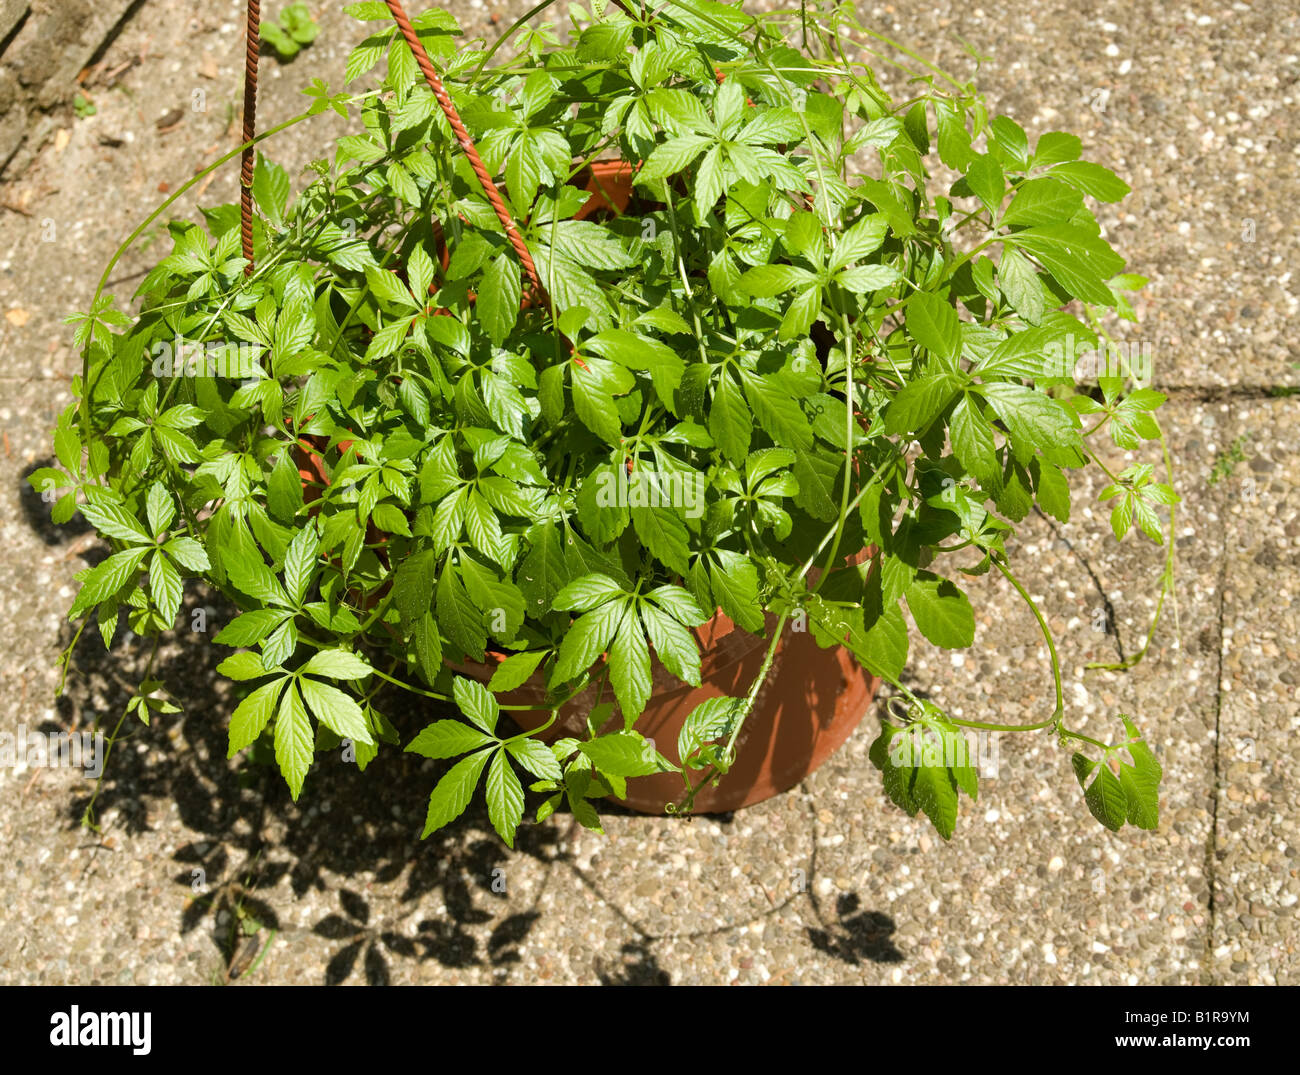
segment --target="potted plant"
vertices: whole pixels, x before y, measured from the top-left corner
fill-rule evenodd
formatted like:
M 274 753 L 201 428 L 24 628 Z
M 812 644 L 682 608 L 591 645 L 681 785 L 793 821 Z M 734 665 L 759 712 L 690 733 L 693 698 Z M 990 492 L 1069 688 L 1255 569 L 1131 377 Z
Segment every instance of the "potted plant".
M 171 221 L 172 250 L 144 278 L 129 316 L 103 291 L 77 320 L 85 367 L 54 438 L 60 465 L 32 476 L 41 489 L 58 489 L 57 520 L 80 511 L 114 550 L 82 575 L 71 618 L 111 639 L 123 612 L 135 634 L 158 638 L 175 624 L 185 578 L 201 579 L 240 609 L 215 640 L 234 649 L 219 671 L 248 687 L 229 724 L 230 755 L 267 741 L 296 800 L 317 752 L 345 745 L 363 770 L 384 744 L 454 763 L 432 790 L 425 835 L 456 818 L 483 785 L 492 822 L 509 844 L 527 808 L 540 819 L 565 804 L 584 825 L 600 827 L 593 800 L 612 795 L 649 810 L 727 809 L 791 786 L 848 736 L 881 679 L 893 686 L 892 710 L 870 752 L 892 800 L 951 836 L 960 792 L 978 793 L 963 728 L 1053 732 L 1068 746 L 1089 808 L 1108 828 L 1156 826 L 1160 767 L 1130 719 L 1114 744 L 1069 729 L 1051 631 L 1010 566 L 1006 543 L 1030 510 L 1069 518 L 1069 469 L 1102 465 L 1091 445 L 1102 435 L 1129 449 L 1163 438 L 1153 413 L 1164 398 L 1126 365 L 1079 385 L 1073 356 L 1104 341 L 1103 314 L 1133 317 L 1124 293 L 1142 286 L 1102 237 L 1089 203 L 1119 200 L 1129 189 L 1063 132 L 1031 140 L 1012 118 L 990 116 L 980 96 L 831 6 L 758 16 L 709 0 L 574 9 L 572 34 L 520 24 L 495 44 L 465 43 L 451 15 L 432 7 L 410 22 L 393 0 L 350 5 L 374 29 L 347 62 L 350 84 L 387 60 L 376 89 L 335 95 L 317 79 L 303 121 L 330 108 L 357 123 L 295 198 L 284 170 L 253 154 L 249 88 L 244 205 L 204 210 L 205 224 Z M 922 636 L 945 648 L 972 646 L 976 623 L 952 554 L 973 549 L 966 573 L 1001 572 L 1029 604 L 1047 639 L 1057 704 L 1039 723 L 1015 728 L 954 719 L 904 685 L 909 616 Z M 1178 497 L 1145 463 L 1109 477 L 1116 537 L 1133 527 L 1161 542 L 1159 511 Z M 912 73 L 910 101 L 898 105 L 840 46 L 849 28 Z M 385 684 L 459 709 L 404 737 L 375 707 Z M 144 719 L 169 705 L 148 677 L 128 709 Z M 936 194 L 935 159 L 957 177 Z

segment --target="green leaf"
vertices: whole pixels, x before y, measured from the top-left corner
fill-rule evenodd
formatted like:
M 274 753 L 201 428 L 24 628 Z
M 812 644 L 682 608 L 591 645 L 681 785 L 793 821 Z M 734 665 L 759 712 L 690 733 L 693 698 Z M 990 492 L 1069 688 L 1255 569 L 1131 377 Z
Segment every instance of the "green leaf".
M 274 744 L 276 761 L 290 789 L 292 799 L 296 802 L 314 757 L 314 736 L 311 724 L 296 685 L 291 683 L 282 698 L 275 723 Z
M 507 554 L 503 544 L 503 535 L 500 522 L 486 499 L 475 490 L 471 490 L 466 497 L 465 506 L 464 525 L 474 547 L 499 563 L 506 559 Z
M 910 728 L 902 728 L 886 723 L 881 727 L 881 732 L 869 749 L 869 759 L 881 773 L 884 788 L 891 801 L 910 816 L 915 816 L 917 805 L 912 795 L 911 790 L 913 768 L 910 763 L 910 757 L 900 758 L 900 754 L 911 750 L 912 734 Z M 904 765 L 897 764 L 900 759 L 909 762 Z
M 428 725 L 406 746 L 405 751 L 415 753 L 427 758 L 436 759 L 450 758 L 498 742 L 495 738 L 458 720 L 445 718 Z
M 1059 223 L 1026 229 L 1008 238 L 1033 255 L 1072 295 L 1084 301 L 1106 306 L 1114 305 L 1116 297 L 1105 282 L 1123 270 L 1124 261 L 1105 241 L 1076 226 Z
M 497 750 L 493 757 L 486 779 L 486 797 L 490 821 L 507 846 L 513 849 L 515 834 L 522 818 L 524 807 L 524 794 L 520 781 L 511 768 L 506 750 Z
M 463 759 L 444 775 L 431 794 L 422 839 L 453 821 L 463 813 L 471 799 L 479 777 L 491 754 L 490 750 L 482 750 Z
M 1131 188 L 1111 171 L 1095 163 L 1080 161 L 1072 161 L 1054 166 L 1050 174 L 1066 181 L 1085 194 L 1103 202 L 1115 202 L 1121 200 L 1131 192 Z
M 612 395 L 591 377 L 590 362 L 588 370 L 574 369 L 571 381 L 572 396 L 575 411 L 585 426 L 607 443 L 616 446 L 621 442 L 622 424 Z
M 656 340 L 621 329 L 609 329 L 587 340 L 585 347 L 629 369 L 647 371 L 659 398 L 671 413 L 678 413 L 674 396 L 685 369 L 685 362 L 673 349 Z
M 921 764 L 915 769 L 911 792 L 918 807 L 928 816 L 938 833 L 947 841 L 954 833 L 958 809 L 957 781 L 946 765 Z
M 937 137 L 937 147 L 941 159 L 948 167 L 963 173 L 973 158 L 970 136 L 966 129 L 965 119 L 955 108 L 939 106 L 936 101 Z
M 811 450 L 813 445 L 812 429 L 798 401 L 793 395 L 790 384 L 781 374 L 761 375 L 745 370 L 742 375 L 745 396 L 764 430 L 781 446 L 804 452 Z
M 636 182 L 641 183 L 674 175 L 686 169 L 709 143 L 709 139 L 695 135 L 689 135 L 670 138 L 656 146 L 638 172 Z
M 585 612 L 616 598 L 623 596 L 624 592 L 617 582 L 605 575 L 598 573 L 592 573 L 574 580 L 560 590 L 552 600 L 551 607 L 560 610 Z
M 980 155 L 972 161 L 966 174 L 967 184 L 989 211 L 996 216 L 1004 196 L 1006 187 L 1002 167 L 992 155 Z
M 625 720 L 633 719 L 641 714 L 650 696 L 652 683 L 650 655 L 646 640 L 636 616 L 627 613 L 623 618 L 609 649 L 609 661 L 610 681 Z
M 906 591 L 907 604 L 918 627 L 927 639 L 936 645 L 949 649 L 965 648 L 973 644 L 975 627 L 973 611 L 966 595 L 950 581 L 922 571 L 912 580 Z
M 190 571 L 205 572 L 211 570 L 211 565 L 205 550 L 195 539 L 184 536 L 172 538 L 161 547 L 173 561 Z
M 408 624 L 415 622 L 429 611 L 433 603 L 434 589 L 438 576 L 437 568 L 438 556 L 433 549 L 423 549 L 404 559 L 398 566 L 393 579 L 394 603 L 398 609 L 403 623 Z
M 479 317 L 493 342 L 499 346 L 514 328 L 519 314 L 522 289 L 519 266 L 511 254 L 503 253 L 491 262 L 484 274 L 477 299 L 476 307 Z
M 631 511 L 632 522 L 638 537 L 651 554 L 663 564 L 678 575 L 685 575 L 689 569 L 688 560 L 689 555 L 688 534 L 685 522 L 674 511 L 667 508 L 633 507 Z
M 1032 378 L 1073 377 L 1074 356 L 1092 347 L 1097 341 L 1096 334 L 1072 316 L 1058 312 L 1045 317 L 1040 325 L 1017 332 L 996 346 L 977 366 L 975 372 L 985 379 L 998 378 Z
M 997 116 L 990 125 L 990 137 L 992 141 L 1011 162 L 1023 167 L 1029 163 L 1028 139 L 1025 132 L 1021 126 L 1008 116 Z
M 151 561 L 149 579 L 150 592 L 161 619 L 168 624 L 174 623 L 183 599 L 183 584 L 175 568 L 162 552 L 158 551 L 154 553 Z
M 552 677 L 556 683 L 572 680 L 591 667 L 606 649 L 616 632 L 626 611 L 625 602 L 612 601 L 577 619 L 562 639 Z
M 1035 461 L 1037 470 L 1036 495 L 1038 502 L 1042 509 L 1062 523 L 1068 523 L 1070 515 L 1070 493 L 1068 481 L 1060 469 L 1052 464 L 1040 459 Z
M 1133 763 L 1121 763 L 1119 779 L 1128 803 L 1128 821 L 1141 829 L 1154 830 L 1158 827 L 1159 785 L 1163 775 L 1162 768 L 1155 756 L 1142 738 L 1137 728 L 1127 716 L 1121 716 L 1129 737 L 1124 745 Z
M 1105 762 L 1097 763 L 1076 752 L 1071 759 L 1080 784 L 1084 789 L 1085 801 L 1091 813 L 1103 826 L 1112 831 L 1119 831 L 1128 816 L 1128 801 L 1123 787 L 1120 781 Z M 1090 773 L 1095 774 L 1090 784 L 1085 781 Z
M 176 515 L 175 505 L 171 496 L 161 482 L 155 482 L 149 489 L 146 499 L 146 508 L 150 531 L 155 538 L 160 537 L 170 526 Z
M 681 587 L 673 585 L 663 585 L 650 592 L 647 597 L 680 623 L 689 626 L 700 626 L 710 618 L 698 605 L 689 592 Z
M 953 411 L 949 430 L 954 452 L 964 468 L 982 484 L 992 482 L 999 472 L 995 441 L 992 428 L 969 395 L 963 395 Z
M 459 675 L 453 682 L 453 695 L 457 705 L 463 714 L 486 733 L 494 735 L 499 713 L 499 706 L 494 696 L 481 682 Z
M 600 736 L 579 744 L 579 750 L 588 758 L 599 772 L 610 776 L 628 778 L 647 775 L 662 771 L 665 765 L 651 743 L 637 732 L 623 731 Z
M 721 147 L 715 144 L 705 155 L 696 173 L 694 189 L 694 213 L 696 224 L 701 226 L 725 190 L 724 174 Z
M 214 641 L 220 644 L 239 647 L 256 645 L 292 614 L 288 612 L 271 609 L 259 609 L 242 614 L 232 621 L 215 636 Z
M 552 750 L 539 740 L 530 738 L 508 740 L 505 745 L 510 756 L 533 775 L 545 780 L 559 781 L 563 779 L 562 769 Z
M 229 727 L 229 740 L 227 757 L 231 758 L 258 738 L 270 720 L 287 679 L 282 677 L 255 689 L 239 704 L 232 715 Z
M 264 666 L 261 657 L 257 653 L 245 650 L 234 654 L 222 661 L 217 667 L 217 672 L 236 681 L 244 681 L 259 678 L 267 674 L 267 670 Z
M 408 289 L 392 270 L 367 267 L 365 275 L 371 291 L 381 299 L 390 304 L 408 310 L 418 309 L 418 304 Z
M 782 320 L 777 337 L 781 340 L 801 339 L 807 337 L 811 326 L 817 319 L 822 307 L 822 289 L 818 287 L 810 287 L 796 293 Z
M 693 753 L 705 744 L 729 736 L 736 720 L 744 705 L 744 699 L 722 696 L 708 699 L 696 706 L 684 721 L 678 736 L 678 755 L 684 766 Z
M 1007 382 L 996 382 L 979 386 L 978 390 L 990 404 L 1007 429 L 1015 458 L 1025 464 L 1039 449 L 1054 461 L 1061 461 L 1062 456 L 1079 450 L 1082 441 L 1075 413 L 1060 402 L 1028 387 Z
M 998 267 L 998 279 L 1001 289 L 1016 312 L 1032 325 L 1040 321 L 1047 307 L 1047 299 L 1037 273 L 1028 259 L 1008 244 L 1004 244 L 1001 258 Z
M 912 817 L 919 809 L 929 817 L 937 832 L 946 840 L 953 835 L 958 811 L 957 793 L 959 786 L 974 798 L 977 791 L 977 775 L 970 763 L 970 748 L 961 733 L 947 721 L 935 715 L 900 729 L 887 723 L 868 753 L 872 763 L 881 771 L 885 788 L 892 801 Z
M 640 616 L 650 641 L 661 663 L 680 679 L 694 686 L 699 686 L 701 681 L 701 663 L 699 649 L 694 637 L 681 622 L 664 612 L 644 604 L 640 610 Z
M 306 664 L 299 669 L 300 674 L 312 674 L 336 679 L 351 680 L 358 680 L 372 674 L 374 670 L 365 660 L 347 650 L 339 649 L 321 649 Z
M 901 278 L 897 269 L 887 265 L 868 265 L 845 269 L 835 278 L 837 283 L 856 294 L 866 294 L 872 291 L 890 286 Z
M 429 290 L 434 278 L 435 272 L 432 260 L 422 246 L 417 245 L 412 250 L 407 262 L 407 274 L 411 292 L 418 300 L 429 294 Z
M 427 682 L 431 684 L 435 682 L 442 664 L 442 641 L 435 621 L 432 615 L 426 612 L 414 622 L 412 633 L 419 669 Z
M 1046 132 L 1038 140 L 1033 159 L 1033 165 L 1044 166 L 1061 162 L 1077 160 L 1082 151 L 1082 142 L 1077 136 L 1062 132 Z
M 1048 176 L 1027 180 L 1019 187 L 1002 219 L 1003 225 L 1041 225 L 1069 221 L 1083 206 L 1082 193 L 1061 180 Z
M 753 295 L 759 297 L 771 297 L 787 293 L 816 282 L 815 274 L 806 269 L 791 265 L 759 265 L 745 273 L 741 278 L 740 286 Z
M 743 629 L 752 633 L 760 633 L 764 625 L 759 596 L 759 580 L 757 568 L 745 555 L 729 550 L 715 550 L 717 561 L 711 565 L 709 576 L 711 592 L 724 613 Z
M 949 724 L 931 724 L 941 730 L 944 739 L 945 759 L 957 784 L 973 801 L 978 798 L 978 768 L 974 762 L 974 758 L 969 741 L 959 728 Z
M 257 158 L 252 185 L 252 191 L 259 208 L 274 223 L 278 225 L 282 220 L 290 191 L 289 175 L 284 168 L 269 161 L 259 153 Z M 287 54 L 282 42 L 273 41 L 278 51 Z M 272 24 L 267 24 L 264 30 L 279 30 Z
M 865 643 L 861 649 L 855 647 L 853 652 L 869 671 L 896 680 L 901 676 L 906 663 L 909 647 L 908 631 L 899 607 L 895 603 L 866 628 Z
M 807 256 L 814 264 L 820 263 L 824 249 L 823 231 L 821 221 L 815 213 L 797 211 L 786 221 L 784 231 L 784 244 L 791 254 Z
M 796 504 L 816 519 L 829 522 L 838 518 L 839 506 L 838 487 L 844 472 L 843 461 L 819 452 L 801 452 L 796 459 L 792 470 L 800 488 L 794 498 Z M 778 538 L 784 541 L 784 535 L 778 534 Z
M 927 292 L 918 292 L 909 301 L 906 307 L 906 327 L 909 335 L 921 346 L 949 364 L 955 363 L 961 352 L 961 326 L 956 310 L 940 296 Z
M 342 739 L 349 739 L 358 744 L 373 745 L 373 739 L 363 712 L 355 700 L 344 691 L 319 681 L 304 677 L 298 680 L 298 686 L 310 711 L 322 723 Z
M 237 519 L 230 541 L 221 551 L 222 564 L 231 582 L 244 593 L 264 603 L 287 607 L 291 605 L 277 578 L 266 564 L 245 523 Z
M 285 583 L 290 601 L 296 606 L 300 606 L 304 599 L 314 573 L 320 540 L 314 525 L 308 525 L 299 530 L 290 543 L 285 555 L 284 573 Z
M 861 260 L 876 252 L 882 245 L 888 232 L 889 227 L 887 218 L 882 214 L 872 214 L 863 217 L 846 229 L 836 242 L 835 253 L 829 268 L 832 273 L 848 265 Z
M 525 535 L 531 546 L 517 570 L 516 582 L 532 610 L 539 611 L 549 606 L 554 596 L 570 577 L 566 566 L 559 527 L 551 522 L 542 522 L 531 528 Z
M 476 662 L 484 659 L 487 635 L 482 616 L 467 594 L 459 576 L 451 567 L 447 565 L 438 579 L 436 594 L 437 620 L 452 642 L 467 656 Z
M 942 372 L 921 377 L 906 384 L 890 402 L 885 412 L 884 421 L 885 431 L 892 435 L 919 433 L 925 432 L 951 400 L 962 384 L 962 376 L 949 372 Z
M 88 502 L 80 506 L 82 514 L 104 536 L 135 543 L 151 543 L 152 539 L 140 524 L 138 520 L 118 504 Z
M 715 388 L 707 419 L 710 435 L 724 455 L 736 466 L 740 466 L 748 452 L 753 433 L 753 417 L 740 389 L 732 378 L 724 373 Z
M 502 693 L 516 689 L 521 686 L 530 678 L 549 651 L 545 650 L 538 650 L 515 654 L 505 659 L 495 670 L 488 685 L 490 690 L 497 693 Z

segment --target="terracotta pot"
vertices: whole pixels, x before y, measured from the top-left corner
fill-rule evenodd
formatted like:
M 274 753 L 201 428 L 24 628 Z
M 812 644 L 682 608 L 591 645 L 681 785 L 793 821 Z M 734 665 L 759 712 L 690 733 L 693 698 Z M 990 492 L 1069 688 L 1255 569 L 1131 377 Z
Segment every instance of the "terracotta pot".
M 630 162 L 619 160 L 605 160 L 594 162 L 574 179 L 576 185 L 581 185 L 592 195 L 575 215 L 575 219 L 583 220 L 598 210 L 604 209 L 619 215 L 626 211 L 633 192 L 634 168 Z
M 792 788 L 828 759 L 862 720 L 879 685 L 843 647 L 822 650 L 808 632 L 791 631 L 788 624 L 774 658 L 773 668 L 737 741 L 736 763 L 717 785 L 702 789 L 695 798 L 695 813 L 721 813 L 757 803 Z M 686 718 L 697 705 L 714 696 L 744 697 L 762 665 L 768 642 L 738 629 L 721 611 L 695 632 L 702 648 L 701 687 L 687 686 L 656 663 L 651 699 L 635 725 L 671 762 L 680 763 L 676 741 Z M 626 805 L 642 813 L 663 814 L 667 804 L 681 801 L 685 788 L 680 774 L 669 773 L 629 779 Z M 591 687 L 562 708 L 556 720 L 540 737 L 548 743 L 563 736 L 586 738 L 585 720 L 593 705 L 602 700 Z M 520 705 L 540 701 L 545 693 L 542 678 L 536 675 L 519 689 L 500 697 L 503 702 Z M 548 710 L 509 710 L 510 717 L 525 730 L 539 729 L 549 717 Z M 456 669 L 486 682 L 495 664 L 472 664 Z M 775 617 L 768 617 L 768 630 L 775 628 Z M 610 728 L 622 727 L 616 717 Z M 613 700 L 607 689 L 603 700 Z

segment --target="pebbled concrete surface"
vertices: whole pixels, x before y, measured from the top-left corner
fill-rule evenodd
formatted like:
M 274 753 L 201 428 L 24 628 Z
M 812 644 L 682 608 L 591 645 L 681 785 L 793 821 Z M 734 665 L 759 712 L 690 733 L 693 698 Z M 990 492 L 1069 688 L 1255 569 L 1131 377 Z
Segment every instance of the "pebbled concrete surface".
M 1166 423 L 1179 472 L 1177 615 L 1168 607 L 1145 662 L 1128 674 L 1083 671 L 1084 662 L 1130 655 L 1143 645 L 1162 557 L 1150 543 L 1113 542 L 1095 483 L 1077 482 L 1071 524 L 1028 523 L 1019 542 L 1025 585 L 1042 601 L 1060 642 L 1068 703 L 1081 731 L 1108 736 L 1126 711 L 1149 733 L 1166 771 L 1159 832 L 1110 836 L 1088 817 L 1065 755 L 1050 739 L 1004 736 L 975 805 L 965 800 L 952 844 L 889 805 L 866 756 L 879 708 L 830 762 L 794 792 L 731 817 L 678 821 L 608 812 L 603 839 L 559 818 L 523 829 L 517 852 L 501 847 L 481 810 L 422 844 L 416 839 L 435 769 L 383 756 L 368 773 L 322 764 L 296 807 L 273 771 L 223 756 L 230 700 L 214 687 L 212 637 L 228 613 L 207 607 L 208 632 L 178 632 L 162 663 L 187 712 L 128 729 L 101 794 L 101 833 L 77 826 L 91 783 L 63 769 L 0 768 L 0 929 L 15 942 L 0 949 L 0 982 L 239 982 L 870 983 L 917 982 L 1295 983 L 1298 978 L 1295 857 L 1300 563 L 1300 422 L 1296 398 L 1268 393 L 1300 381 L 1293 333 L 1297 230 L 1296 13 L 1290 4 L 935 5 L 858 5 L 864 19 L 970 77 L 961 39 L 991 56 L 977 78 L 994 103 L 1035 133 L 1064 127 L 1134 185 L 1136 196 L 1103 224 L 1137 271 L 1152 277 L 1137 338 L 1156 344 L 1156 383 L 1173 393 Z M 29 167 L 0 188 L 0 619 L 0 728 L 80 728 L 116 714 L 144 668 L 139 643 L 81 640 L 66 698 L 53 700 L 73 573 L 102 553 L 72 528 L 56 529 L 21 477 L 49 456 L 48 433 L 76 359 L 61 317 L 85 304 L 113 247 L 171 190 L 235 144 L 243 4 L 146 1 L 104 57 L 105 72 L 140 57 L 112 88 L 88 84 L 98 115 L 64 124 Z M 1036 627 L 1005 582 L 986 576 L 970 583 L 987 647 L 958 659 L 915 640 L 910 682 L 966 717 L 1015 723 L 1044 718 L 1052 703 Z M 293 65 L 266 64 L 259 118 L 266 125 L 293 114 L 310 67 L 338 73 L 357 31 L 335 4 L 314 4 L 323 34 Z M 328 115 L 280 136 L 271 152 L 295 174 L 336 135 Z M 128 294 L 154 254 L 145 245 L 115 267 L 110 290 Z M 524 6 L 454 5 L 473 30 Z M 234 199 L 236 169 L 226 166 L 202 192 L 205 205 Z M 429 713 L 393 707 L 391 716 L 411 732 Z M 191 613 L 212 599 L 188 593 Z

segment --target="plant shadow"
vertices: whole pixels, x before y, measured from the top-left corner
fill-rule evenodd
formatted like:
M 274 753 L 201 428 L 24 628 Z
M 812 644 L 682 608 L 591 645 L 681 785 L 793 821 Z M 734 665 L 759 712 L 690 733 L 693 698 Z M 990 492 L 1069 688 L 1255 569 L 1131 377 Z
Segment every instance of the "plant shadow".
M 277 959 L 276 937 L 327 944 L 321 981 L 330 986 L 358 980 L 380 986 L 410 973 L 395 974 L 397 962 L 481 969 L 497 984 L 518 978 L 522 949 L 541 917 L 539 896 L 531 905 L 505 893 L 500 880 L 527 860 L 580 872 L 568 851 L 567 819 L 520 827 L 513 856 L 495 836 L 481 800 L 450 826 L 420 840 L 429 791 L 452 763 L 413 759 L 387 744 L 363 773 L 340 752 L 319 753 L 300 803 L 294 803 L 269 751 L 255 747 L 227 760 L 227 726 L 242 692 L 215 670 L 230 650 L 211 641 L 238 611 L 206 587 L 190 583 L 174 631 L 165 637 L 150 670 L 150 643 L 120 624 L 107 649 L 93 620 L 75 640 L 72 625 L 64 625 L 62 646 L 73 645 L 72 667 L 55 713 L 61 728 L 99 728 L 115 741 L 102 784 L 72 793 L 65 807 L 68 826 L 77 826 L 93 804 L 93 818 L 129 835 L 154 831 L 165 816 L 176 819 L 192 837 L 170 854 L 178 933 L 206 932 L 214 954 L 214 984 L 256 981 L 261 964 Z M 807 931 L 813 946 L 848 962 L 895 962 L 904 958 L 888 940 L 893 921 L 840 898 L 838 923 Z M 652 950 L 657 940 L 610 903 L 635 936 L 611 960 L 594 959 L 594 976 L 603 985 L 665 985 L 672 981 Z M 447 710 L 394 689 L 373 699 L 405 742 Z M 113 727 L 145 674 L 166 683 L 181 711 Z M 67 529 L 55 529 L 48 539 L 91 564 L 103 558 L 103 546 L 69 542 Z M 294 902 L 314 893 L 330 902 L 303 922 L 289 912 Z M 30 509 L 33 526 L 48 518 L 48 505 L 35 494 Z M 611 801 L 600 808 L 609 815 L 634 813 Z M 712 821 L 730 826 L 735 815 L 711 814 Z
M 318 754 L 299 803 L 294 803 L 268 752 L 254 747 L 231 760 L 226 759 L 227 726 L 239 696 L 220 693 L 217 666 L 231 651 L 210 641 L 237 612 L 204 588 L 191 585 L 180 613 L 180 628 L 163 640 L 150 675 L 165 682 L 181 712 L 155 715 L 147 726 L 132 716 L 114 736 L 114 726 L 148 665 L 148 645 L 120 625 L 107 650 L 93 621 L 75 643 L 72 670 L 56 710 L 61 727 L 100 727 L 113 746 L 97 796 L 90 784 L 70 797 L 65 812 L 69 825 L 80 824 L 93 800 L 93 819 L 133 835 L 153 830 L 170 806 L 192 838 L 172 853 L 179 934 L 206 929 L 220 964 L 214 980 L 225 982 L 255 976 L 256 966 L 275 935 L 307 935 L 337 946 L 322 981 L 336 985 L 359 975 L 371 985 L 392 981 L 392 960 L 433 961 L 445 967 L 490 967 L 498 978 L 508 976 L 540 914 L 505 895 L 503 877 L 520 869 L 519 855 L 541 863 L 557 862 L 562 829 L 553 824 L 520 827 L 513 859 L 491 830 L 485 806 L 476 803 L 453 826 L 419 839 L 430 790 L 450 764 L 400 757 L 400 748 L 386 744 L 364 773 L 340 751 Z M 396 689 L 373 700 L 399 731 L 402 744 L 442 712 L 435 702 L 424 708 Z M 306 926 L 285 921 L 288 894 L 300 899 L 310 893 L 337 893 L 338 906 Z M 381 914 L 378 895 L 363 894 L 370 885 L 385 887 Z M 71 626 L 64 626 L 64 647 L 74 640 Z M 436 917 L 426 913 L 431 902 L 440 908 Z
M 852 965 L 868 962 L 893 964 L 903 962 L 905 957 L 892 941 L 891 936 L 897 928 L 891 917 L 879 911 L 859 911 L 860 899 L 855 893 L 842 893 L 836 901 L 836 922 L 829 929 L 807 928 L 809 942 L 818 950 Z

